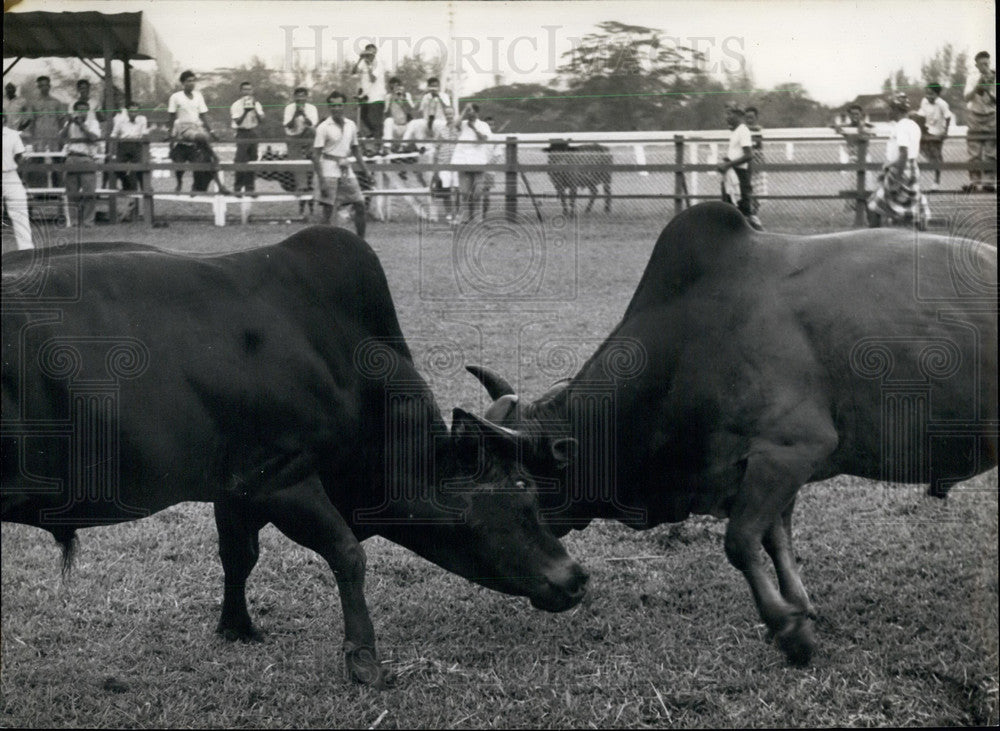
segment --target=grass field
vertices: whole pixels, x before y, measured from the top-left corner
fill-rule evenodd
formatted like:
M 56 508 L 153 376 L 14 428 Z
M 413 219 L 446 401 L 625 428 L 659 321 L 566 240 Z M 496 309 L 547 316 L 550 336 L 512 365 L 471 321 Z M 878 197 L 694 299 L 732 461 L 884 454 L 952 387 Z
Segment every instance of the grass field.
M 46 533 L 21 526 L 3 524 L 0 725 L 38 727 L 557 727 L 981 725 L 998 723 L 998 484 L 995 470 L 957 487 L 945 503 L 924 497 L 922 489 L 842 477 L 803 488 L 796 514 L 796 547 L 804 578 L 819 611 L 819 649 L 809 669 L 790 669 L 767 639 L 742 576 L 728 565 L 722 549 L 723 522 L 703 518 L 640 533 L 601 520 L 564 542 L 591 573 L 588 597 L 570 612 L 554 616 L 532 610 L 526 601 L 487 592 L 379 538 L 368 541 L 368 600 L 385 663 L 399 677 L 395 688 L 378 693 L 347 682 L 340 651 L 342 620 L 333 577 L 320 559 L 268 528 L 262 533 L 262 557 L 249 583 L 250 610 L 266 637 L 261 644 L 229 644 L 215 636 L 223 581 L 210 505 L 180 505 L 141 522 L 83 531 L 78 561 L 68 581 L 60 580 L 57 548 Z M 481 225 L 476 236 L 456 242 L 447 230 L 407 223 L 372 224 L 368 234 L 387 272 L 404 333 L 445 414 L 455 405 L 482 413 L 486 395 L 462 365 L 480 361 L 507 373 L 526 397 L 536 396 L 593 350 L 622 314 L 665 219 L 650 215 L 635 218 L 592 216 L 573 223 L 548 215 L 539 227 L 505 232 L 501 222 Z M 164 230 L 125 225 L 86 232 L 93 240 L 130 240 L 199 253 L 238 249 L 276 242 L 300 227 L 285 224 L 218 228 L 176 221 Z M 954 205 L 972 228 L 995 241 L 994 200 Z M 807 210 L 780 219 L 781 230 L 826 231 L 833 225 L 811 218 Z

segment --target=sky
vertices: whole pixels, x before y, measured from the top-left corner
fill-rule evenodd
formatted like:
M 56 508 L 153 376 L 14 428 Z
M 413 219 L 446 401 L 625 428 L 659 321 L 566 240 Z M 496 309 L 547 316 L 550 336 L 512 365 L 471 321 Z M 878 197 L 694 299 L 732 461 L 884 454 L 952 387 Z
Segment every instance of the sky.
M 255 54 L 277 68 L 286 68 L 291 60 L 310 65 L 337 59 L 356 60 L 356 45 L 374 40 L 391 71 L 392 58 L 418 51 L 429 55 L 449 47 L 465 72 L 461 92 L 467 94 L 493 84 L 499 74 L 505 84 L 551 81 L 563 54 L 602 21 L 613 20 L 661 29 L 665 43 L 696 47 L 706 53 L 710 71 L 717 73 L 748 64 L 757 88 L 771 88 L 780 83 L 799 82 L 820 102 L 836 106 L 861 93 L 879 93 L 883 79 L 901 66 L 910 76 L 919 76 L 921 63 L 945 43 L 971 53 L 995 49 L 995 3 L 991 0 L 807 0 L 799 3 L 792 0 L 602 0 L 493 2 L 420 0 L 408 2 L 283 0 L 22 0 L 13 11 L 94 10 L 107 13 L 145 11 L 179 67 L 205 71 L 247 63 Z M 32 73 L 40 62 L 23 61 L 16 71 Z

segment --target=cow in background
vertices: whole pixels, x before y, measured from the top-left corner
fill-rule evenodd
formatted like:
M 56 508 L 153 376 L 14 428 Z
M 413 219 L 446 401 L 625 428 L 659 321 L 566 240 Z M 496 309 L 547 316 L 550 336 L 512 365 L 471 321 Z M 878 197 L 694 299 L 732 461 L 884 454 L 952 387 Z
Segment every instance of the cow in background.
M 611 209 L 611 173 L 607 166 L 613 165 L 613 156 L 608 147 L 594 143 L 579 145 L 571 145 L 565 141 L 552 141 L 549 146 L 542 150 L 547 153 L 549 164 L 589 166 L 602 169 L 591 169 L 567 171 L 550 171 L 549 176 L 553 184 L 565 215 L 576 215 L 577 188 L 588 188 L 591 194 L 584 212 L 591 212 L 598 193 L 598 186 L 603 187 L 604 199 L 604 212 L 609 213 Z

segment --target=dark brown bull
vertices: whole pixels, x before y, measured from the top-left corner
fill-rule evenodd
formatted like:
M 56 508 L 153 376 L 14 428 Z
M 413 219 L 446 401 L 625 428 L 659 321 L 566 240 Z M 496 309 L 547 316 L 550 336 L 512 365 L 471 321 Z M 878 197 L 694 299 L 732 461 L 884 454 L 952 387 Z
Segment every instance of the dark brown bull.
M 677 216 L 661 233 L 644 274 L 619 325 L 572 379 L 560 383 L 534 403 L 521 403 L 506 380 L 482 368 L 471 368 L 496 400 L 485 416 L 507 440 L 508 461 L 548 487 L 541 494 L 545 520 L 561 535 L 596 518 L 617 519 L 638 530 L 704 513 L 728 518 L 724 549 L 731 563 L 745 575 L 762 618 L 791 663 L 804 665 L 814 652 L 813 607 L 801 580 L 792 549 L 791 521 L 797 493 L 803 484 L 843 474 L 900 482 L 930 482 L 930 494 L 943 498 L 952 485 L 997 465 L 997 249 L 980 242 L 896 230 L 864 231 L 804 237 L 753 232 L 735 207 L 715 202 L 697 205 Z M 760 549 L 770 556 L 779 579 L 776 586 Z
M 18 251 L 3 257 L 2 472 L 0 518 L 49 530 L 70 558 L 77 529 L 138 519 L 183 501 L 213 501 L 226 584 L 218 631 L 229 639 L 257 637 L 245 600 L 245 583 L 258 558 L 258 531 L 270 522 L 296 542 L 319 553 L 335 573 L 344 614 L 346 661 L 354 680 L 382 684 L 364 592 L 365 554 L 359 542 L 378 533 L 445 568 L 492 589 L 529 597 L 534 605 L 552 611 L 566 610 L 581 599 L 586 575 L 539 522 L 536 496 L 521 483 L 501 492 L 493 488 L 509 482 L 504 464 L 479 460 L 480 441 L 491 432 L 480 419 L 456 408 L 450 433 L 404 342 L 382 267 L 369 245 L 347 231 L 317 225 L 275 245 L 226 255 L 199 257 L 128 244 L 98 244 L 61 254 L 56 250 Z

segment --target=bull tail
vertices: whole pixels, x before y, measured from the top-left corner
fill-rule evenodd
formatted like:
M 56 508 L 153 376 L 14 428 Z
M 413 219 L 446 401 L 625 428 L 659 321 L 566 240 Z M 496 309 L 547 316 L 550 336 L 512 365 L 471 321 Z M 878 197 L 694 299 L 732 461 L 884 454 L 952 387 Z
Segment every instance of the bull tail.
M 64 579 L 67 577 L 71 570 L 78 543 L 75 528 L 56 528 L 51 531 L 53 536 L 60 547 L 62 552 L 61 563 L 61 574 Z

